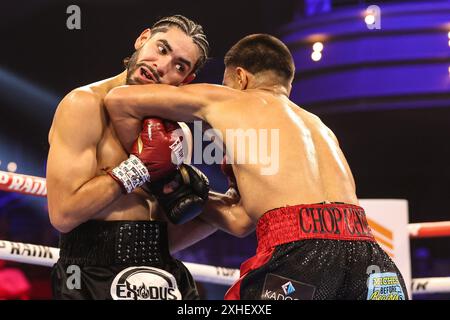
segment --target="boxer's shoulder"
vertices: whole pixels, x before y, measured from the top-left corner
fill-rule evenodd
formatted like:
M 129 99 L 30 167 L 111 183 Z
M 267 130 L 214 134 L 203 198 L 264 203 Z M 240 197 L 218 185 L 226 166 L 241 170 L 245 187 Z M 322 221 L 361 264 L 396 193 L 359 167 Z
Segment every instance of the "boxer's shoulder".
M 59 104 L 55 115 L 56 117 L 65 115 L 70 117 L 88 115 L 95 117 L 104 113 L 103 102 L 103 97 L 99 93 L 94 91 L 89 88 L 85 87 L 81 87 L 73 90 L 64 97 Z
M 208 105 L 220 103 L 238 99 L 243 98 L 247 96 L 243 91 L 220 85 L 212 84 L 198 83 L 200 84 L 192 84 L 178 87 L 174 90 L 176 90 L 189 95 L 193 95 L 198 99 L 203 99 L 204 104 Z
M 68 93 L 60 102 L 55 113 L 50 134 L 50 138 L 54 130 L 60 131 L 62 130 L 70 132 L 83 132 L 90 135 L 96 139 L 102 134 L 105 121 L 105 112 L 102 103 L 102 99 L 100 95 L 85 88 L 77 88 Z
M 73 90 L 66 95 L 62 101 L 69 105 L 86 104 L 93 105 L 97 105 L 101 106 L 104 95 L 92 88 L 88 87 L 80 87 Z

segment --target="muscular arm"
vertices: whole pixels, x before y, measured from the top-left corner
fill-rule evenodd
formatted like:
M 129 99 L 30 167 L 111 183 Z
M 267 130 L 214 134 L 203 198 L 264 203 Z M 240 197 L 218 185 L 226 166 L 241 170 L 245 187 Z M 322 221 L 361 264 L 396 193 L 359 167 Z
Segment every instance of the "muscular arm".
M 49 137 L 50 147 L 47 165 L 47 180 L 49 213 L 52 225 L 61 232 L 68 232 L 80 224 L 90 219 L 120 196 L 121 190 L 118 184 L 108 175 L 97 175 L 97 145 L 102 136 L 104 121 L 101 106 L 101 100 L 92 93 L 86 91 L 76 90 L 65 97 L 58 107 Z
M 198 119 L 207 121 L 208 108 L 214 103 L 219 103 L 233 98 L 242 93 L 226 87 L 208 84 L 195 84 L 178 87 L 160 84 L 152 84 L 150 85 L 142 85 L 124 86 L 113 88 L 105 98 L 105 104 L 119 138 L 126 150 L 129 150 L 141 129 L 141 120 L 147 117 L 159 117 L 175 121 L 184 121 L 188 122 Z
M 209 195 L 209 199 L 204 208 L 202 213 L 199 217 L 219 229 L 230 234 L 241 238 L 246 236 L 252 232 L 255 228 L 255 225 L 246 212 L 240 200 L 235 194 L 236 191 L 231 189 L 225 194 L 223 194 L 211 191 Z
M 175 253 L 184 249 L 204 239 L 210 235 L 217 231 L 217 228 L 198 217 L 184 224 L 180 225 L 175 225 L 169 222 L 168 223 L 168 231 L 169 249 L 171 254 Z
M 223 194 L 211 191 L 209 195 L 209 199 L 200 216 L 182 225 L 174 225 L 168 221 L 168 229 L 169 249 L 172 254 L 184 249 L 204 239 L 215 232 L 219 229 L 223 231 L 238 237 L 245 237 L 254 230 L 255 226 L 246 213 L 240 202 L 230 192 Z

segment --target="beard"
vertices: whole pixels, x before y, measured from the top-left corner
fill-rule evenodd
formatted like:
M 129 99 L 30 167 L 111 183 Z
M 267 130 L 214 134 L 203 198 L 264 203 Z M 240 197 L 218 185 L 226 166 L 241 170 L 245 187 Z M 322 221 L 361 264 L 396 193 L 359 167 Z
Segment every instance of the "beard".
M 136 71 L 139 67 L 138 68 L 137 62 L 139 51 L 140 50 L 136 50 L 128 60 L 126 63 L 127 71 L 126 81 L 126 85 L 133 85 L 140 84 L 140 83 L 137 78 L 136 80 L 132 78 L 132 76 Z
M 148 84 L 148 82 L 144 81 L 138 77 L 133 78 L 133 75 L 135 75 L 137 70 L 141 67 L 144 66 L 151 72 L 156 80 L 156 83 L 160 83 L 160 77 L 152 67 L 144 63 L 138 63 L 138 58 L 140 50 L 140 49 L 134 52 L 130 58 L 125 60 L 125 64 L 127 69 L 126 81 L 126 85 L 131 85 Z

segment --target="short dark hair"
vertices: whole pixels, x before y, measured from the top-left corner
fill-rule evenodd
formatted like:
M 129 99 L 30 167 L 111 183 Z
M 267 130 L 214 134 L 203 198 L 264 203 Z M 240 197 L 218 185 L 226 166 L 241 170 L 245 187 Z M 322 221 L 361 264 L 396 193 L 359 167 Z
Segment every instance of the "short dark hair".
M 159 20 L 151 26 L 152 33 L 165 32 L 167 31 L 168 27 L 174 26 L 180 29 L 187 35 L 192 38 L 193 42 L 198 46 L 201 52 L 201 56 L 195 64 L 192 72 L 194 73 L 198 71 L 205 63 L 208 57 L 209 51 L 209 44 L 207 40 L 206 36 L 201 25 L 189 19 L 182 15 L 174 15 L 172 16 L 164 17 Z
M 241 67 L 254 74 L 263 71 L 273 71 L 279 76 L 286 80 L 290 80 L 294 77 L 295 67 L 291 53 L 285 44 L 280 40 L 273 36 L 266 34 L 253 34 L 245 37 L 240 40 L 226 53 L 224 61 L 226 67 Z

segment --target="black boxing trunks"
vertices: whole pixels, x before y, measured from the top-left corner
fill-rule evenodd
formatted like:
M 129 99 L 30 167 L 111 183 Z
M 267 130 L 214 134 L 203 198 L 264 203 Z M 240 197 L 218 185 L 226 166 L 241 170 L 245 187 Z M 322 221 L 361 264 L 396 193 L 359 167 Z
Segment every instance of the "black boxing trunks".
M 162 300 L 199 299 L 195 283 L 191 275 L 183 263 L 173 258 L 170 254 L 168 249 L 167 226 L 165 222 L 153 221 L 87 221 L 68 233 L 60 235 L 60 258 L 53 268 L 52 273 L 52 287 L 54 299 L 62 299 L 143 300 Z
M 256 255 L 241 264 L 240 278 L 228 291 L 224 298 L 228 300 L 244 299 L 259 300 L 316 300 L 333 299 L 366 300 L 400 300 L 407 299 L 407 291 L 401 274 L 395 264 L 375 241 L 366 219 L 364 209 L 354 205 L 333 203 L 289 206 L 268 211 L 258 221 L 256 232 L 258 243 Z

